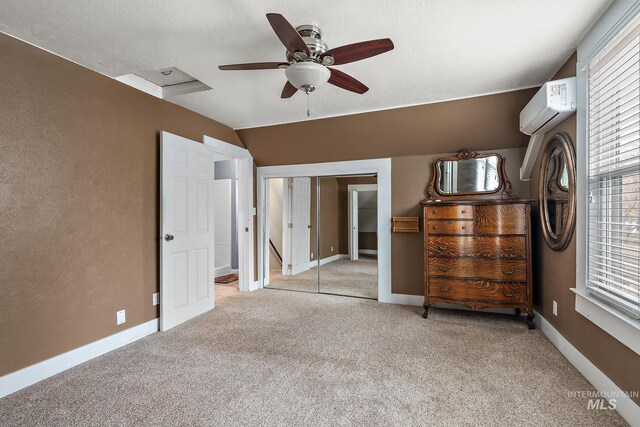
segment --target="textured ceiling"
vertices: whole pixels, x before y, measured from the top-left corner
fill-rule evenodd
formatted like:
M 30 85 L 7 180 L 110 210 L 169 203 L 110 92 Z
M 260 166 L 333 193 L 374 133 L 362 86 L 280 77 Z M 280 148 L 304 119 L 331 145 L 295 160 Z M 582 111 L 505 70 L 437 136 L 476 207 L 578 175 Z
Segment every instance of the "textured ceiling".
M 462 0 L 382 1 L 360 0 L 345 1 L 249 0 L 176 0 L 169 2 L 133 0 L 90 2 L 83 0 L 48 1 L 44 0 L 3 0 L 0 4 L 0 30 L 112 77 L 140 71 L 175 66 L 212 87 L 211 91 L 173 97 L 171 101 L 235 128 L 241 128 L 306 120 L 306 95 L 299 93 L 287 101 L 279 98 L 285 80 L 284 70 L 223 72 L 216 68 L 221 64 L 284 60 L 284 50 L 265 17 L 268 12 L 281 12 L 293 25 L 314 24 L 322 28 L 324 41 L 331 47 L 388 36 L 395 42 L 396 50 L 370 59 L 337 67 L 371 87 L 369 93 L 358 95 L 327 85 L 310 95 L 312 118 L 335 116 L 445 100 L 538 85 L 550 78 L 571 53 L 582 35 L 611 2 L 603 0 Z

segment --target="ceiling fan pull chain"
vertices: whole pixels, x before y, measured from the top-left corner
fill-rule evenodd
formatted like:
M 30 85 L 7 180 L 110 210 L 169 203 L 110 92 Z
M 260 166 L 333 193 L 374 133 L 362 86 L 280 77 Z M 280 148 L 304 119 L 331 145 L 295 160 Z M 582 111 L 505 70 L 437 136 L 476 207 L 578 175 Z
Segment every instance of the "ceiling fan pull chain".
M 309 119 L 310 115 L 310 95 L 308 91 L 307 93 L 307 116 Z

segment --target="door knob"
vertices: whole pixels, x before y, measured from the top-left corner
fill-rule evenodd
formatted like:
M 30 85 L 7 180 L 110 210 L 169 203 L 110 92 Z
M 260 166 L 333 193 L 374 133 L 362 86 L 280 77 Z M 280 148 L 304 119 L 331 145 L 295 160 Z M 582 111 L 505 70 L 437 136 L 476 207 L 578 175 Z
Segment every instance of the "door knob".
M 165 234 L 164 238 L 166 241 L 170 241 L 174 239 L 174 236 L 170 234 Z

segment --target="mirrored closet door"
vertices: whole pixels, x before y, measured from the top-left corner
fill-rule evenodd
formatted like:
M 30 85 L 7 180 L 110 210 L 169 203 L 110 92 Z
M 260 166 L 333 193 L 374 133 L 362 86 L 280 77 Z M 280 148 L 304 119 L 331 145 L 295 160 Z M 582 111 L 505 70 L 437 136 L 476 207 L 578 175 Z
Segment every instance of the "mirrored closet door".
M 374 299 L 378 298 L 377 273 L 377 178 L 373 176 L 331 176 L 319 178 L 320 209 L 319 234 L 319 292 L 324 293 Z
M 374 299 L 378 297 L 377 274 L 377 178 L 373 176 L 327 176 L 323 177 L 275 178 L 267 180 L 266 209 L 267 217 L 265 232 L 268 253 L 268 263 L 265 262 L 265 286 L 273 289 L 332 294 Z
M 317 239 L 316 215 L 317 207 L 316 196 L 317 177 L 299 177 L 297 178 L 279 178 L 267 180 L 266 210 L 267 223 L 265 227 L 265 239 L 269 246 L 264 249 L 269 251 L 269 261 L 265 268 L 265 285 L 270 288 L 318 293 L 318 274 L 317 267 L 312 261 L 316 253 Z

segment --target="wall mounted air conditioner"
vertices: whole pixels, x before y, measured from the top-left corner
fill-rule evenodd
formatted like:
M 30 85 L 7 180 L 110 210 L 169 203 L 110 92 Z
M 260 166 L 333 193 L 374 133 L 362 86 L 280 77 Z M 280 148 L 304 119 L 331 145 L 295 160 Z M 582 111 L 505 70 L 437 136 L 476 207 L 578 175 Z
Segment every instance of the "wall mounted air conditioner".
M 520 113 L 520 131 L 531 136 L 523 164 L 520 170 L 520 179 L 525 181 L 529 179 L 543 141 L 545 132 L 551 129 L 571 115 L 576 112 L 576 77 L 546 82 Z

